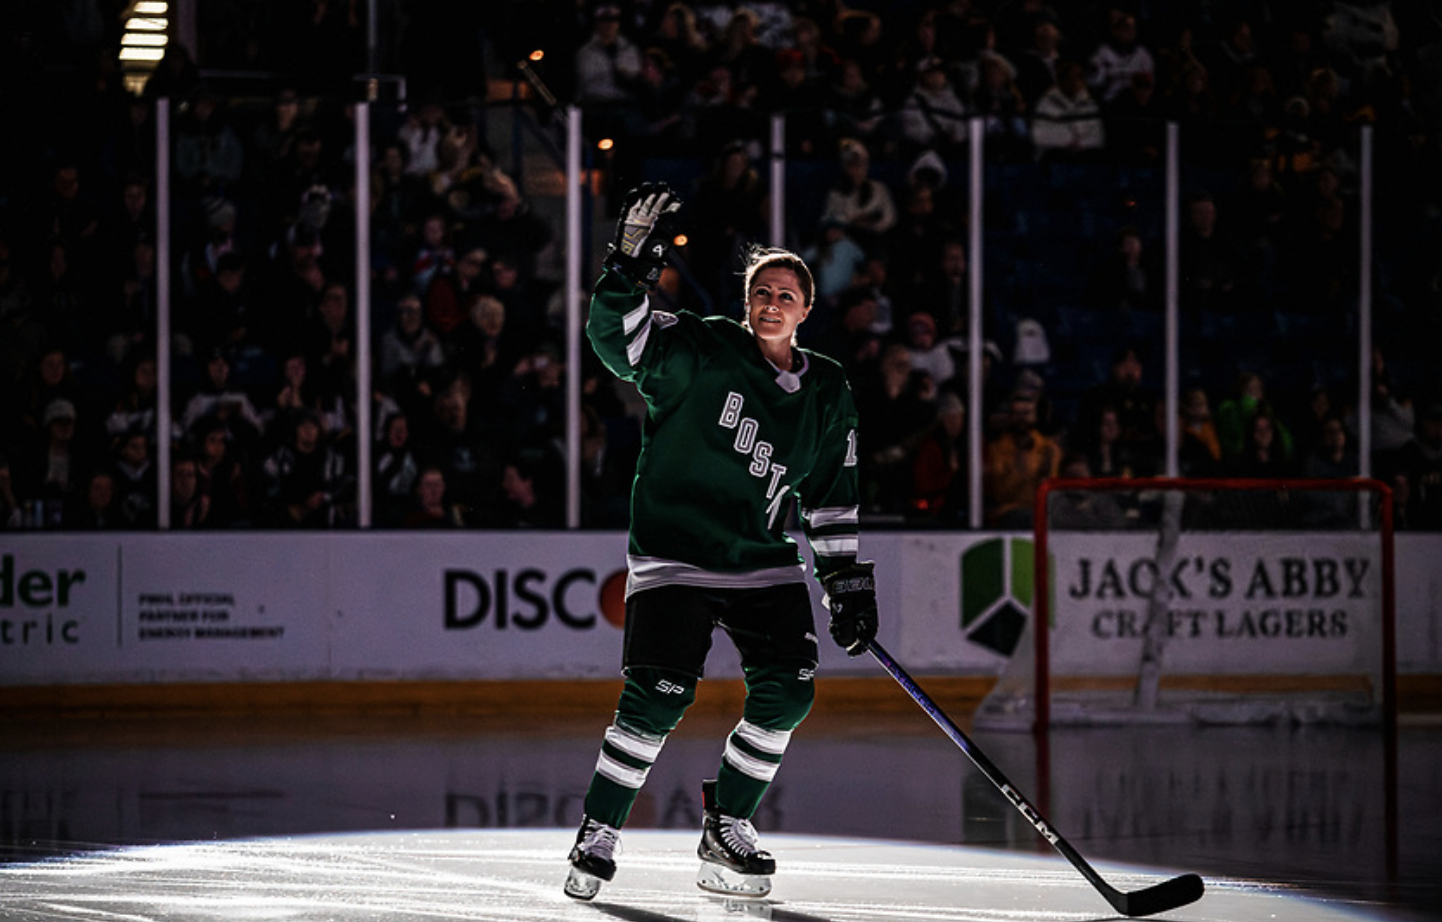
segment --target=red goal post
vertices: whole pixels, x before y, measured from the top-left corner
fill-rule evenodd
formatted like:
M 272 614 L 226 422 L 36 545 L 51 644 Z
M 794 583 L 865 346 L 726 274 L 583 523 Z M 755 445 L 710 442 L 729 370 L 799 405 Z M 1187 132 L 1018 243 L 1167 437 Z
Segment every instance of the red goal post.
M 1232 533 L 1238 535 L 1234 546 L 1247 548 L 1249 540 L 1260 544 L 1256 567 L 1267 567 L 1268 539 L 1309 541 L 1305 524 L 1272 522 L 1269 511 L 1253 521 L 1243 498 L 1256 498 L 1267 510 L 1326 497 L 1351 496 L 1355 530 L 1344 522 L 1310 541 L 1312 545 L 1325 545 L 1332 534 L 1364 536 L 1378 559 L 1375 615 L 1380 621 L 1380 650 L 1370 657 L 1368 691 L 1374 697 L 1380 684 L 1380 699 L 1374 702 L 1375 721 L 1395 727 L 1396 709 L 1395 603 L 1392 493 L 1386 484 L 1371 478 L 1323 479 L 1155 478 L 1054 478 L 1043 483 L 1035 498 L 1034 539 L 1033 651 L 1018 651 L 1013 660 L 1034 658 L 1033 728 L 1041 731 L 1053 724 L 1053 669 L 1050 629 L 1054 613 L 1052 499 L 1062 494 L 1085 497 L 1114 496 L 1163 498 L 1178 497 L 1171 509 L 1189 509 L 1196 505 L 1235 510 L 1226 528 L 1197 528 L 1197 534 L 1213 534 L 1212 546 L 1233 547 Z M 1105 549 L 1108 529 L 1072 528 L 1087 537 L 1089 549 Z M 1171 584 L 1158 593 L 1156 588 L 1172 581 L 1156 577 L 1163 572 L 1159 560 L 1152 562 L 1153 595 L 1165 596 L 1160 604 L 1170 604 Z M 1144 674 L 1166 656 L 1143 654 L 1135 692 L 1141 698 Z M 1140 528 L 1144 540 L 1157 533 L 1159 549 L 1178 536 L 1166 537 L 1166 525 Z M 1146 648 L 1152 646 L 1150 627 L 1159 611 L 1152 600 L 1146 600 L 1152 607 L 1143 619 Z M 1196 523 L 1179 524 L 1186 513 L 1175 512 L 1173 530 L 1180 533 Z M 1173 623 L 1177 613 L 1168 606 L 1163 613 Z M 1175 623 L 1156 634 L 1174 635 Z M 1274 610 L 1269 630 L 1278 630 Z M 1131 527 L 1124 524 L 1113 532 L 1118 535 Z M 1295 566 L 1300 557 L 1281 558 Z M 1295 612 L 1286 612 L 1287 628 Z M 1316 613 L 1300 612 L 1301 619 Z

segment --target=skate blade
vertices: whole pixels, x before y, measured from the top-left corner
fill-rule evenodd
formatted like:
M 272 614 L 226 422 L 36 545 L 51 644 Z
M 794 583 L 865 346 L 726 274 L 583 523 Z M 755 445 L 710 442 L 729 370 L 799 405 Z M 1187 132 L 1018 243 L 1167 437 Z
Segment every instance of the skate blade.
M 603 882 L 602 879 L 572 866 L 569 872 L 563 888 L 566 895 L 575 899 L 588 901 L 594 898 L 599 891 Z
M 698 887 L 709 892 L 727 896 L 737 896 L 751 898 L 766 897 L 772 889 L 771 876 L 740 874 L 718 865 L 707 862 L 703 862 L 698 872 L 696 880 Z
M 772 904 L 767 901 L 755 898 L 741 898 L 727 897 L 721 903 L 723 911 L 728 918 L 772 920 Z

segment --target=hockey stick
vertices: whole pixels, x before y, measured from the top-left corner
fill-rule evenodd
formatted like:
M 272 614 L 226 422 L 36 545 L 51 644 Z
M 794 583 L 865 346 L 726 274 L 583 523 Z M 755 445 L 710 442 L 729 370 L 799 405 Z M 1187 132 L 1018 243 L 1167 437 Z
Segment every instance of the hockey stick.
M 1196 874 L 1185 874 L 1134 892 L 1123 892 L 1108 884 L 1099 874 L 1012 785 L 967 735 L 956 726 L 881 645 L 873 640 L 867 645 L 871 654 L 1044 838 L 1056 848 L 1120 914 L 1130 917 L 1148 916 L 1171 910 L 1198 900 L 1204 893 L 1203 880 Z

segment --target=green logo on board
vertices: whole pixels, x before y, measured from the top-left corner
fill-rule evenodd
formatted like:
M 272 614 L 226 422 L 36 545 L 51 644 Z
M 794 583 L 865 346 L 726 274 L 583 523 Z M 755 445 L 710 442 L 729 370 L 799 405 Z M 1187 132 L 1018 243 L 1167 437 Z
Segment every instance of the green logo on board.
M 1012 656 L 1032 609 L 1034 552 L 1031 539 L 999 537 L 983 541 L 968 548 L 960 557 L 960 624 L 968 640 L 1004 656 Z

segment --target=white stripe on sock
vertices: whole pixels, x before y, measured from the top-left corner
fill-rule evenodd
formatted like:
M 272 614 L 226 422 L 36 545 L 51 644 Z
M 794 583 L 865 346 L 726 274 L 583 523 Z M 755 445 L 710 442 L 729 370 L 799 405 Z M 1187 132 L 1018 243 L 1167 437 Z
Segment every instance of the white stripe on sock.
M 637 769 L 616 760 L 602 752 L 599 757 L 595 769 L 596 773 L 624 787 L 639 790 L 645 783 L 649 770 L 649 766 L 643 769 Z
M 766 729 L 742 719 L 733 732 L 754 748 L 772 755 L 781 755 L 785 752 L 792 734 L 791 731 L 781 731 Z
M 739 749 L 729 737 L 724 752 L 724 760 L 739 772 L 761 782 L 770 783 L 779 768 L 779 764 L 758 759 Z
M 605 732 L 605 741 L 617 749 L 635 758 L 651 763 L 655 762 L 666 739 L 653 739 L 630 732 L 613 724 Z

